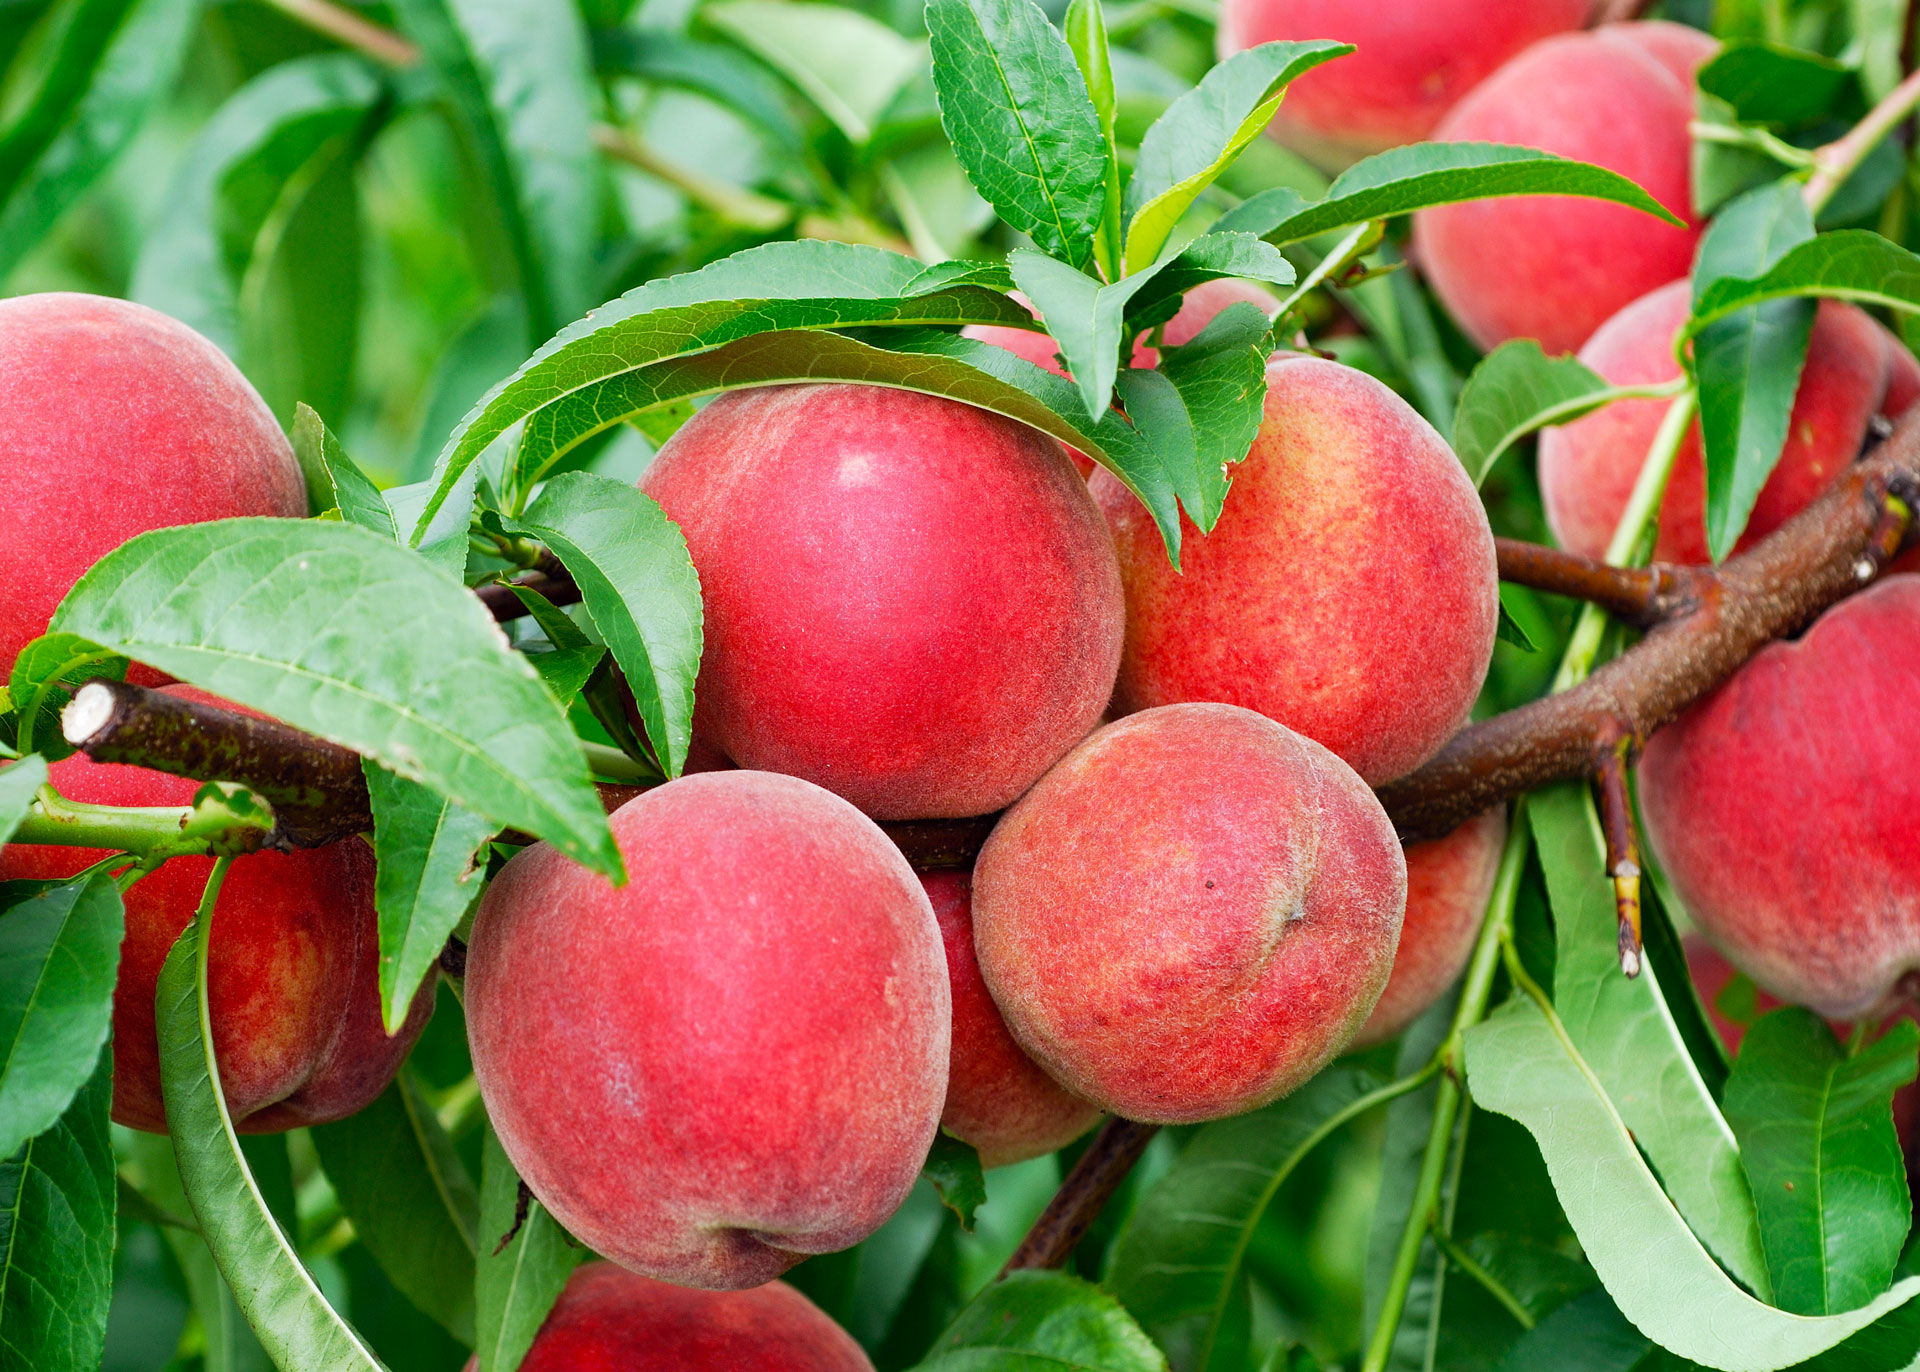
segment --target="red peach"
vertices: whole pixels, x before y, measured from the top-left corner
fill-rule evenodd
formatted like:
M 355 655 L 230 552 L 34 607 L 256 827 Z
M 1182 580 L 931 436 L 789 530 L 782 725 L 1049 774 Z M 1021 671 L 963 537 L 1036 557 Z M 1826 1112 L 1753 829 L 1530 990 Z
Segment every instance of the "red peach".
M 1824 300 L 1818 307 L 1779 465 L 1760 492 L 1738 550 L 1746 548 L 1800 511 L 1857 457 L 1874 414 L 1886 412 L 1891 379 L 1913 367 L 1911 355 L 1865 312 L 1850 304 Z M 1563 547 L 1594 557 L 1605 553 L 1670 400 L 1618 401 L 1570 424 L 1545 431 L 1540 442 L 1539 473 L 1549 524 Z M 1690 283 L 1681 279 L 1638 299 L 1600 327 L 1578 356 L 1604 379 L 1618 386 L 1664 382 L 1682 374 L 1672 341 L 1690 314 Z M 1662 561 L 1702 564 L 1710 561 L 1705 528 L 1705 478 L 1699 426 L 1696 421 L 1678 454 L 1661 509 L 1656 557 Z
M 684 777 L 632 799 L 610 818 L 632 880 L 620 889 L 540 843 L 511 858 L 481 899 L 468 955 L 465 1003 L 475 1071 L 494 1129 L 522 1177 L 560 1223 L 598 1252 L 645 1276 L 722 1290 L 764 1284 L 807 1255 L 848 1247 L 881 1226 L 910 1191 L 934 1136 L 946 1090 L 952 1012 L 938 926 L 917 878 L 879 828 L 845 801 L 801 779 L 739 769 Z
M 1216 33 L 1220 58 L 1274 40 L 1334 39 L 1355 44 L 1357 51 L 1305 75 L 1290 86 L 1269 134 L 1324 167 L 1334 171 L 1368 154 L 1428 138 L 1443 115 L 1484 78 L 1533 42 L 1586 24 L 1593 0 L 1505 0 L 1495 17 L 1484 0 L 1224 0 Z
M 1062 1088 L 1015 1043 L 981 976 L 974 948 L 971 875 L 964 873 L 923 874 L 921 878 L 943 935 L 953 1000 L 953 1038 L 947 1098 L 941 1122 L 946 1131 L 976 1148 L 985 1167 L 1008 1165 L 1052 1152 L 1084 1134 L 1100 1118 L 1101 1110 Z
M 780 1281 L 738 1292 L 708 1292 L 653 1281 L 604 1262 L 592 1262 L 575 1269 L 520 1365 L 521 1372 L 770 1372 L 872 1372 L 872 1365 L 856 1341 L 799 1292 Z M 469 1362 L 467 1372 L 477 1372 L 477 1358 Z
M 360 838 L 315 849 L 251 854 L 233 860 L 215 905 L 208 955 L 208 991 L 215 1047 L 227 1106 L 241 1133 L 278 1132 L 346 1117 L 368 1104 L 390 1081 L 432 1012 L 433 980 L 423 985 L 399 1034 L 387 1037 L 380 1016 L 374 855 Z M 156 982 L 167 955 L 197 909 L 214 860 L 173 858 L 125 893 L 126 923 L 113 1009 L 113 1119 L 132 1128 L 165 1133 L 155 1017 Z M 85 803 L 137 807 L 189 805 L 201 783 L 129 765 L 97 764 L 78 753 L 50 767 L 51 783 L 68 799 Z M 108 855 L 100 850 L 14 844 L 0 850 L 0 880 L 43 880 L 70 877 Z M 172 686 L 165 693 L 233 709 L 242 709 L 191 687 Z
M 1377 799 L 1353 771 L 1325 748 L 1253 712 L 1221 704 L 1184 704 L 1146 711 L 1102 728 L 1063 760 L 1001 818 L 975 869 L 975 942 L 982 974 L 1017 1041 L 1067 1088 L 1126 1119 L 1192 1123 L 1252 1110 L 1297 1088 L 1347 1045 L 1369 1015 L 1390 974 L 1407 888 L 1402 849 Z
M 841 794 L 878 819 L 952 817 L 992 812 L 1013 800 L 1098 721 L 1111 690 L 1125 618 L 1117 566 L 1104 522 L 1057 442 L 1012 421 L 944 398 L 857 385 L 795 385 L 733 392 L 715 399 L 667 442 L 641 482 L 683 529 L 703 587 L 706 640 L 696 699 L 697 732 L 740 766 L 799 775 Z
M 1433 288 L 1468 335 L 1484 349 L 1515 337 L 1536 338 L 1550 354 L 1577 349 L 1601 323 L 1635 298 L 1689 271 L 1700 230 L 1691 210 L 1689 123 L 1694 115 L 1693 71 L 1718 50 L 1714 39 L 1670 22 L 1611 24 L 1538 42 L 1495 72 L 1464 98 L 1434 131 L 1437 140 L 1524 145 L 1609 168 L 1639 184 L 1688 224 L 1684 228 L 1661 223 L 1637 209 L 1598 200 L 1557 196 L 1479 201 L 1426 209 L 1414 216 L 1414 253 Z
M 305 516 L 305 485 L 289 444 L 255 389 L 213 344 L 183 324 L 139 304 L 79 294 L 51 293 L 0 300 L 0 511 L 0 541 L 7 549 L 6 594 L 0 597 L 0 681 L 26 643 L 43 633 L 55 607 L 87 567 L 132 536 L 156 528 L 248 515 Z M 151 684 L 164 679 L 141 669 L 134 678 Z
M 1152 519 L 1131 493 L 1104 471 L 1089 484 L 1114 529 L 1128 603 L 1126 641 L 1114 702 L 1121 712 L 1182 701 L 1220 701 L 1255 709 L 1329 747 L 1373 785 L 1392 780 L 1422 763 L 1463 724 L 1489 668 L 1498 617 L 1496 557 L 1486 514 L 1464 469 L 1433 428 L 1385 385 L 1357 370 L 1317 358 L 1284 355 L 1269 363 L 1265 418 L 1213 531 L 1205 537 L 1184 523 L 1181 571 L 1171 568 Z
M 1920 804 L 1920 717 L 1912 707 L 1920 688 L 1920 577 L 1896 575 L 1829 609 L 1799 641 L 1774 643 L 1752 658 L 1732 679 L 1650 740 L 1639 770 L 1639 794 L 1648 835 L 1689 916 L 1725 955 L 1764 990 L 1838 1020 L 1880 1015 L 1908 994 L 1920 957 Z
M 1490 900 L 1506 836 L 1506 813 L 1497 807 L 1472 819 L 1441 839 L 1408 845 L 1405 849 L 1407 876 L 1406 909 L 1390 980 L 1354 1042 L 1363 1047 L 1395 1037 L 1430 1007 L 1461 974 L 1471 954 Z

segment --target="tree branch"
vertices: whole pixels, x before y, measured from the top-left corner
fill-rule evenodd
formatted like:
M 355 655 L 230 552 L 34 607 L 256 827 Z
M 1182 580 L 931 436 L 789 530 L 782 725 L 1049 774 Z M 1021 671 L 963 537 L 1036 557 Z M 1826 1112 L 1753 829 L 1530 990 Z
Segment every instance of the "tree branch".
M 1499 580 L 1595 604 L 1624 622 L 1645 629 L 1694 607 L 1714 576 L 1709 570 L 1663 564 L 1646 567 L 1619 567 L 1585 556 L 1512 539 L 1495 538 Z
M 1160 1127 L 1112 1117 L 1102 1127 L 1004 1267 L 1002 1274 L 1023 1269 L 1056 1269 L 1064 1265 L 1097 1216 L 1123 1182 Z

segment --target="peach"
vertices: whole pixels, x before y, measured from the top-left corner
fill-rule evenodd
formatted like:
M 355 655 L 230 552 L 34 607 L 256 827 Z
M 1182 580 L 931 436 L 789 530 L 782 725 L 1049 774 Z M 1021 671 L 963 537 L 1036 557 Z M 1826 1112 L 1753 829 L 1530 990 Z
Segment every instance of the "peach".
M 664 446 L 641 483 L 683 529 L 703 588 L 706 640 L 697 689 L 696 730 L 740 767 L 788 773 L 824 785 L 879 819 L 954 817 L 993 812 L 1011 801 L 1096 724 L 1111 692 L 1125 617 L 1118 570 L 1105 524 L 1058 443 L 1013 421 L 945 399 L 900 390 L 854 385 L 793 385 L 732 392 L 712 401 Z
M 1910 353 L 1862 309 L 1835 300 L 1818 305 L 1786 441 L 1778 464 L 1760 492 L 1738 550 L 1746 548 L 1801 510 L 1857 457 L 1875 415 L 1902 410 L 1912 400 L 1904 374 L 1915 366 Z M 1546 431 L 1540 440 L 1539 473 L 1549 524 L 1562 546 L 1593 557 L 1604 554 L 1670 401 L 1630 400 L 1613 403 L 1568 425 Z M 1601 325 L 1578 356 L 1611 384 L 1630 385 L 1670 381 L 1682 374 L 1672 341 L 1690 314 L 1690 282 L 1680 279 L 1641 298 Z M 1710 560 L 1705 525 L 1705 479 L 1699 427 L 1696 421 L 1679 452 L 1661 508 L 1656 557 L 1662 561 L 1703 564 Z
M 1408 845 L 1405 849 L 1407 880 L 1406 910 L 1389 982 L 1355 1040 L 1356 1047 L 1392 1039 L 1425 1012 L 1462 973 L 1471 954 L 1490 900 L 1506 834 L 1506 813 L 1497 807 L 1472 819 L 1440 839 Z
M 707 1292 L 653 1281 L 605 1262 L 591 1262 L 575 1269 L 520 1365 L 522 1372 L 716 1372 L 872 1372 L 872 1364 L 852 1337 L 798 1291 L 778 1281 L 744 1292 Z M 468 1364 L 468 1372 L 477 1372 L 477 1358 Z
M 1911 995 L 1920 955 L 1920 811 L 1920 718 L 1911 707 L 1920 689 L 1920 577 L 1895 574 L 1827 611 L 1799 640 L 1765 647 L 1726 683 L 1649 741 L 1639 771 L 1639 795 L 1648 836 L 1689 916 L 1726 956 L 1766 991 L 1837 1020 L 1881 1015 Z
M 736 769 L 680 778 L 627 802 L 610 819 L 632 879 L 620 889 L 540 843 L 509 860 L 481 900 L 468 949 L 466 1007 L 475 1072 L 493 1127 L 523 1179 L 561 1224 L 596 1251 L 643 1275 L 718 1290 L 763 1284 L 806 1256 L 851 1246 L 881 1226 L 911 1189 L 935 1134 L 947 1085 L 951 1008 L 939 929 L 918 879 L 879 828 L 847 802 L 800 778 Z
M 287 440 L 253 387 L 215 346 L 190 328 L 142 305 L 80 294 L 51 293 L 0 300 L 0 508 L 0 541 L 7 549 L 6 593 L 0 597 L 0 681 L 26 643 L 43 633 L 55 607 L 87 567 L 131 537 L 151 529 L 245 515 L 305 516 L 308 504 L 302 477 Z M 142 671 L 134 679 L 152 684 L 164 679 Z
M 1583 26 L 1588 20 L 1593 0 L 1503 0 L 1495 13 L 1485 0 L 1224 0 L 1216 33 L 1220 59 L 1261 43 L 1278 40 L 1334 39 L 1355 44 L 1357 51 L 1305 75 L 1290 86 L 1269 134 L 1328 170 L 1337 170 L 1368 154 L 1428 138 L 1443 115 L 1473 87 L 1517 53 L 1538 40 Z
M 1718 50 L 1714 40 L 1695 30 L 1665 22 L 1635 22 L 1550 38 L 1531 46 L 1473 89 L 1434 130 L 1437 140 L 1524 145 L 1609 168 L 1636 182 L 1687 224 L 1677 228 L 1630 207 L 1598 200 L 1556 196 L 1478 201 L 1425 209 L 1414 216 L 1413 252 L 1432 287 L 1470 338 L 1484 349 L 1516 337 L 1536 338 L 1549 353 L 1572 351 L 1613 313 L 1648 291 L 1689 272 L 1701 225 L 1691 211 L 1689 123 L 1694 113 L 1693 71 Z
M 952 992 L 953 1033 L 948 1092 L 941 1123 L 948 1132 L 976 1148 L 985 1167 L 1008 1165 L 1052 1152 L 1084 1134 L 1098 1120 L 1101 1110 L 1064 1089 L 1018 1047 L 981 978 L 974 947 L 970 874 L 937 873 L 920 876 L 942 931 Z
M 1358 776 L 1327 749 L 1254 712 L 1223 704 L 1181 704 L 1142 712 L 1102 728 L 1066 757 L 1002 818 L 983 849 L 975 869 L 975 941 L 981 972 L 1014 1037 L 1051 1075 L 1073 1092 L 1125 1118 L 1162 1123 L 1196 1122 L 1241 1113 L 1280 1097 L 1310 1078 L 1354 1038 L 1388 980 L 1406 898 L 1406 869 L 1400 845 L 1378 801 Z
M 1486 514 L 1464 469 L 1433 428 L 1384 384 L 1357 370 L 1314 357 L 1282 356 L 1270 362 L 1264 420 L 1247 458 L 1236 467 L 1223 515 L 1207 537 L 1185 525 L 1180 572 L 1172 568 L 1147 510 L 1111 475 L 1096 472 L 1089 487 L 1113 526 L 1127 597 L 1126 639 L 1114 703 L 1121 713 L 1183 701 L 1219 701 L 1254 709 L 1327 746 L 1375 786 L 1405 774 L 1430 756 L 1466 719 L 1490 663 L 1499 612 L 1494 547 Z
M 208 991 L 215 1047 L 227 1106 L 241 1132 L 278 1132 L 342 1118 L 366 1106 L 389 1083 L 432 1011 L 434 981 L 422 985 L 400 1034 L 387 1037 L 379 1011 L 375 858 L 364 841 L 354 838 L 317 849 L 253 854 L 234 859 L 215 904 L 208 956 Z M 122 1125 L 165 1133 L 155 1018 L 156 983 L 167 954 L 198 908 L 213 859 L 180 857 L 168 861 L 125 893 L 126 923 L 113 1008 L 114 1075 L 112 1117 Z M 189 805 L 201 783 L 134 766 L 97 763 L 78 753 L 50 768 L 52 784 L 68 799 L 87 803 L 139 807 Z M 47 880 L 72 876 L 108 854 L 90 849 L 12 844 L 0 850 L 0 880 Z M 166 693 L 238 709 L 193 687 L 171 686 Z

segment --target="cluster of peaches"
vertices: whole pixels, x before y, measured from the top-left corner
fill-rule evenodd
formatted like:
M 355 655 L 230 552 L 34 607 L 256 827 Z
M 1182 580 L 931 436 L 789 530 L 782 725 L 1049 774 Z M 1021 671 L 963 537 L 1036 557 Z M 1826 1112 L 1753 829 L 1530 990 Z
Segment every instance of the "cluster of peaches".
M 877 387 L 802 384 L 721 395 L 667 442 L 641 483 L 683 530 L 702 585 L 706 621 L 690 774 L 638 796 L 610 818 L 632 880 L 618 889 L 539 843 L 508 861 L 473 922 L 464 994 L 475 1069 L 493 1128 L 533 1194 L 587 1246 L 644 1279 L 721 1291 L 764 1285 L 804 1257 L 858 1243 L 899 1207 L 942 1127 L 997 1166 L 1051 1152 L 1102 1117 L 1187 1123 L 1245 1112 L 1286 1094 L 1347 1048 L 1395 1036 L 1459 975 L 1489 893 L 1506 826 L 1498 811 L 1404 851 L 1373 790 L 1428 760 L 1468 718 L 1489 667 L 1499 614 L 1493 538 L 1477 492 L 1442 436 L 1381 381 L 1320 357 L 1284 353 L 1269 363 L 1265 419 L 1210 535 L 1189 527 L 1176 571 L 1148 514 L 1116 479 L 1032 429 L 948 400 Z M 1920 678 L 1920 577 L 1893 575 L 1757 660 L 1648 747 L 1638 780 L 1649 837 L 1693 919 L 1762 987 L 1839 1017 L 1884 1011 L 1920 928 L 1920 798 L 1911 695 Z M 141 529 L 239 514 L 305 515 L 300 472 L 276 423 L 232 364 L 184 326 L 126 303 L 52 294 L 0 302 L 0 480 L 14 566 L 0 618 L 0 664 L 9 664 L 87 564 Z M 1712 40 L 1664 22 L 1585 29 L 1588 0 L 1514 0 L 1496 26 L 1461 1 L 1227 0 L 1222 47 L 1304 36 L 1357 40 L 1358 56 L 1302 79 L 1274 133 L 1328 161 L 1424 137 L 1526 144 L 1615 168 L 1686 216 L 1692 76 Z M 355 841 L 236 860 L 216 910 L 208 986 L 225 1096 L 242 1129 L 280 1130 L 351 1114 L 385 1086 L 426 1018 L 430 987 L 398 1037 L 379 1028 L 372 853 Z M 1607 203 L 1542 198 L 1445 207 L 1417 215 L 1412 250 L 1429 283 L 1477 343 L 1531 336 L 1621 384 L 1670 379 L 1698 227 L 1669 228 Z M 1852 305 L 1820 305 L 1785 451 L 1748 527 L 1752 541 L 1802 509 L 1920 389 L 1920 365 L 1882 326 Z M 854 1345 L 788 1289 L 698 1298 L 599 1265 L 581 1271 L 525 1366 L 560 1368 L 579 1339 L 660 1347 L 682 1325 L 814 1346 L 820 1370 L 864 1366 Z M 209 860 L 177 859 L 133 887 L 115 1013 L 115 1119 L 163 1129 L 152 999 L 161 960 L 194 909 Z M 1544 436 L 1539 465 L 1552 529 L 1566 548 L 1598 555 L 1610 538 L 1667 402 L 1626 401 Z M 876 822 L 1002 813 L 972 871 L 916 874 Z M 196 783 L 74 756 L 52 770 L 67 797 L 117 805 L 185 804 Z M 1660 517 L 1660 559 L 1705 562 L 1698 434 L 1684 448 Z M 1224 282 L 1196 290 L 1156 342 L 1176 347 L 1235 299 L 1276 306 L 1256 287 Z M 16 845 L 0 853 L 0 879 L 70 875 L 100 855 Z M 980 335 L 1058 371 L 1046 334 L 995 328 Z

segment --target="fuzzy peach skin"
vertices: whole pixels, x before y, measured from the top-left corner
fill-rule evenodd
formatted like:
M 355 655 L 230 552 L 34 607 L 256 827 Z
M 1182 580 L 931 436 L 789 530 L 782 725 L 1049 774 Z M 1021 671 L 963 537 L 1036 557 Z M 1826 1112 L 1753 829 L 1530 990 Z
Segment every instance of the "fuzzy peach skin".
M 1912 400 L 1904 374 L 1914 363 L 1906 348 L 1857 306 L 1825 300 L 1818 307 L 1779 465 L 1760 492 L 1738 551 L 1767 535 L 1799 511 L 1856 460 L 1874 415 L 1900 412 Z M 1540 440 L 1539 472 L 1549 525 L 1562 547 L 1591 556 L 1603 555 L 1671 401 L 1652 399 L 1616 402 L 1563 427 L 1548 429 Z M 1579 358 L 1603 378 L 1616 385 L 1658 383 L 1681 375 L 1672 341 L 1690 314 L 1690 283 L 1683 278 L 1640 298 L 1604 324 L 1580 351 Z M 1701 564 L 1710 561 L 1705 526 L 1705 477 L 1698 421 L 1683 442 L 1662 504 L 1656 557 L 1662 561 Z M 1897 370 L 1902 373 L 1900 389 L 1888 399 Z
M 1173 570 L 1149 512 L 1115 479 L 1101 471 L 1088 484 L 1113 528 L 1128 599 L 1127 637 L 1113 705 L 1121 712 L 1184 701 L 1219 701 L 1255 709 L 1330 748 L 1376 786 L 1423 763 L 1464 722 L 1491 663 L 1498 611 L 1494 546 L 1486 514 L 1464 469 L 1433 428 L 1384 384 L 1355 369 L 1317 358 L 1284 355 L 1268 364 L 1264 421 L 1246 460 L 1235 467 L 1223 514 L 1206 537 L 1183 519 L 1182 570 Z
M 1717 51 L 1716 41 L 1691 28 L 1658 21 L 1611 25 L 1537 42 L 1468 93 L 1434 131 L 1437 140 L 1518 144 L 1610 168 L 1639 184 L 1688 225 L 1677 228 L 1631 207 L 1576 197 L 1506 198 L 1435 207 L 1414 215 L 1413 250 L 1430 284 L 1468 335 L 1484 349 L 1515 337 L 1536 338 L 1549 353 L 1573 351 L 1615 312 L 1644 293 L 1689 272 L 1700 229 L 1691 209 L 1689 124 L 1694 112 L 1693 71 Z
M 390 1081 L 432 1012 L 433 980 L 423 985 L 399 1034 L 387 1037 L 380 1017 L 374 856 L 363 840 L 354 838 L 318 849 L 250 854 L 233 860 L 215 905 L 208 959 L 208 990 L 215 1046 L 226 1102 L 240 1132 L 278 1132 L 346 1117 L 368 1104 Z M 127 891 L 125 932 L 113 1009 L 114 1071 L 112 1117 L 123 1126 L 165 1132 L 154 1008 L 157 979 L 169 950 L 198 907 L 214 860 L 182 857 L 171 860 Z M 190 805 L 201 783 L 133 766 L 97 763 L 78 753 L 50 767 L 51 784 L 68 799 L 87 803 L 139 807 Z M 13 844 L 0 849 L 0 880 L 43 880 L 70 877 L 108 855 L 91 849 Z M 256 714 L 191 687 L 170 686 L 165 693 Z
M 1146 711 L 1101 728 L 1001 818 L 975 868 L 975 944 L 983 977 L 1017 1041 L 1068 1089 L 1124 1118 L 1183 1124 L 1238 1114 L 1280 1097 L 1306 1081 L 1352 1040 L 1388 980 L 1406 898 L 1406 869 L 1400 844 L 1377 799 L 1353 771 L 1326 749 L 1254 712 L 1222 704 L 1183 704 Z
M 1912 994 L 1912 972 L 1920 963 L 1920 726 L 1920 577 L 1896 574 L 1827 611 L 1799 641 L 1774 643 L 1750 660 L 1731 680 L 1649 741 L 1638 774 L 1643 818 L 1652 845 L 1695 925 L 1763 989 L 1836 1020 L 1881 1015 Z
M 989 1169 L 1047 1154 L 1080 1137 L 1100 1118 L 1101 1110 L 1061 1087 L 1015 1043 L 980 974 L 973 939 L 971 875 L 967 873 L 934 873 L 920 875 L 942 932 L 953 998 L 953 1035 L 948 1092 L 941 1123 L 948 1132 L 973 1146 Z
M 1445 113 L 1485 77 L 1535 41 L 1585 25 L 1593 0 L 1353 0 L 1224 0 L 1215 34 L 1220 59 L 1268 41 L 1330 39 L 1356 44 L 1356 51 L 1306 74 L 1290 86 L 1268 133 L 1328 170 L 1337 170 L 1368 154 L 1427 138 Z
M 5 547 L 5 591 L 0 596 L 0 681 L 26 643 L 43 633 L 54 609 L 84 570 L 138 532 L 249 514 L 303 517 L 308 511 L 303 480 L 287 440 L 254 388 L 213 344 L 188 327 L 140 304 L 80 294 L 51 293 L 0 300 L 0 544 Z M 165 679 L 138 668 L 134 679 L 153 685 Z
M 1405 846 L 1407 893 L 1404 920 L 1389 982 L 1354 1041 L 1356 1047 L 1391 1040 L 1434 1004 L 1462 973 L 1471 954 L 1490 898 L 1507 832 L 1505 809 L 1496 808 L 1473 818 L 1440 839 Z
M 1185 293 L 1179 311 L 1162 326 L 1162 341 L 1168 346 L 1180 346 L 1192 341 L 1215 316 L 1233 303 L 1252 303 L 1271 319 L 1279 310 L 1281 301 L 1256 283 L 1232 278 L 1224 278 L 1200 284 Z M 1058 355 L 1056 340 L 1047 334 L 1005 326 L 971 325 L 962 329 L 965 336 L 996 345 L 1058 376 L 1069 376 Z M 1159 365 L 1159 350 L 1146 344 L 1143 337 L 1135 341 L 1130 366 L 1150 369 Z M 1068 446 L 1067 453 L 1083 477 L 1090 475 L 1097 464 L 1080 450 Z M 1027 300 L 1015 292 L 1015 298 L 1025 305 Z
M 1097 723 L 1111 692 L 1125 619 L 1118 569 L 1105 524 L 1058 442 L 1012 421 L 950 400 L 879 387 L 828 384 L 741 390 L 714 399 L 664 446 L 641 484 L 683 529 L 703 588 L 706 640 L 697 689 L 696 729 L 711 745 L 744 768 L 784 772 L 824 785 L 879 819 L 954 817 L 992 812 L 1010 802 Z
M 739 1292 L 709 1292 L 653 1281 L 605 1262 L 590 1262 L 575 1269 L 520 1365 L 521 1372 L 872 1372 L 872 1364 L 851 1336 L 797 1290 L 780 1281 Z M 477 1356 L 468 1363 L 466 1372 L 478 1372 Z
M 632 879 L 619 889 L 540 843 L 511 858 L 481 900 L 468 955 L 465 1001 L 475 1070 L 492 1125 L 523 1179 L 562 1224 L 595 1251 L 645 1276 L 717 1290 L 761 1285 L 808 1255 L 849 1247 L 883 1224 L 910 1190 L 935 1134 L 947 1085 L 951 1002 L 938 925 L 918 880 L 883 832 L 845 801 L 801 779 L 740 769 L 684 777 L 628 801 L 610 819 Z

